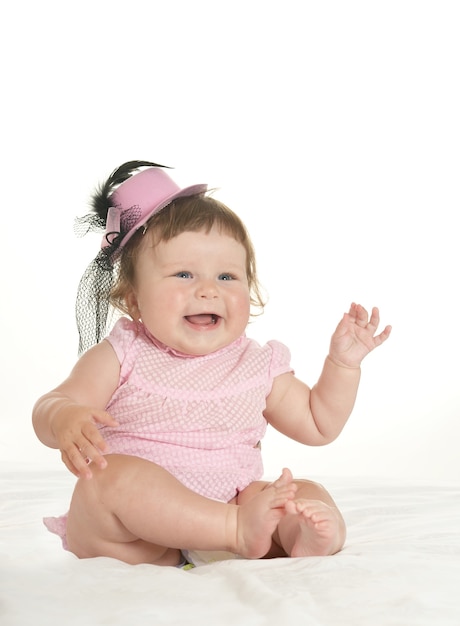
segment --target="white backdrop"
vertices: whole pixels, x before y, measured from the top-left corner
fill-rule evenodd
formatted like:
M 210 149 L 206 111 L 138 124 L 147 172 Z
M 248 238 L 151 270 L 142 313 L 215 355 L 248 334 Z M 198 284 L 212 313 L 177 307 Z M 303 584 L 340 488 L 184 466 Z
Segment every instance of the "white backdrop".
M 339 440 L 323 448 L 305 448 L 271 432 L 264 442 L 266 472 L 271 475 L 287 464 L 298 474 L 323 478 L 331 475 L 448 479 L 460 478 L 459 254 L 458 231 L 460 143 L 460 21 L 457 1 L 305 1 L 235 0 L 231 3 L 199 0 L 97 1 L 75 4 L 32 0 L 9 4 L 2 14 L 1 184 L 2 208 L 1 278 L 2 308 L 0 459 L 57 467 L 60 455 L 43 447 L 33 435 L 29 413 L 36 398 L 64 378 L 75 360 L 77 340 L 74 319 L 74 298 L 79 277 L 97 250 L 98 238 L 75 239 L 73 218 L 86 212 L 90 191 L 125 160 L 146 159 L 175 166 L 179 182 L 206 182 L 219 188 L 218 195 L 245 219 L 258 250 L 260 277 L 271 298 L 265 314 L 250 327 L 249 334 L 262 342 L 276 337 L 290 346 L 296 373 L 312 385 L 317 379 L 333 329 L 352 300 L 381 307 L 382 323 L 395 327 L 390 341 L 364 361 L 361 389 L 355 411 Z

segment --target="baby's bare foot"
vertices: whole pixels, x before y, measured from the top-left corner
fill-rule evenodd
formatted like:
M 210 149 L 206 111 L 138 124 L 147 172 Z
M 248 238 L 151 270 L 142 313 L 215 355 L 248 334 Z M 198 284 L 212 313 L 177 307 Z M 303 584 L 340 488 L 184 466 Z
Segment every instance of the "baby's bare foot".
M 288 513 L 296 515 L 299 523 L 297 532 L 290 556 L 294 557 L 315 556 L 324 556 L 334 554 L 342 548 L 345 537 L 345 533 L 343 521 L 338 510 L 319 500 L 300 499 L 287 501 L 286 508 Z
M 272 543 L 272 536 L 280 520 L 286 513 L 286 504 L 294 498 L 297 488 L 289 469 L 284 469 L 279 479 L 270 485 L 245 504 L 237 507 L 237 527 L 236 552 L 240 555 L 247 558 L 262 558 L 269 550 Z

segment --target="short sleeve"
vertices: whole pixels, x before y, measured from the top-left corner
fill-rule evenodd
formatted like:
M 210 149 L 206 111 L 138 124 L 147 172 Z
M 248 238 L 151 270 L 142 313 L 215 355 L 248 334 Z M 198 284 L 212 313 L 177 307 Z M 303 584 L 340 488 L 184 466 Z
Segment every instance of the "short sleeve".
M 272 353 L 269 371 L 269 375 L 272 380 L 279 375 L 290 372 L 293 373 L 294 371 L 290 363 L 291 359 L 290 351 L 285 345 L 278 341 L 273 340 L 266 343 L 271 349 Z
M 112 346 L 120 363 L 123 364 L 125 358 L 133 343 L 138 335 L 138 330 L 136 322 L 123 317 L 118 320 L 106 339 Z

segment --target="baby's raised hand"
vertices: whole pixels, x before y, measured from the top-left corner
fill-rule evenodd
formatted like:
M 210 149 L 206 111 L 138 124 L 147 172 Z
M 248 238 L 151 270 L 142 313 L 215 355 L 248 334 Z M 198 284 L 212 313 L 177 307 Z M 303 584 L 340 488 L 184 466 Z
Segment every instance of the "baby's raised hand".
M 359 304 L 352 303 L 349 312 L 344 314 L 331 339 L 329 358 L 337 364 L 345 367 L 354 368 L 358 368 L 364 357 L 375 348 L 381 345 L 389 337 L 391 330 L 391 326 L 386 326 L 384 330 L 378 335 L 375 334 L 377 330 L 380 320 L 378 308 L 373 307 L 370 319 L 366 310 Z

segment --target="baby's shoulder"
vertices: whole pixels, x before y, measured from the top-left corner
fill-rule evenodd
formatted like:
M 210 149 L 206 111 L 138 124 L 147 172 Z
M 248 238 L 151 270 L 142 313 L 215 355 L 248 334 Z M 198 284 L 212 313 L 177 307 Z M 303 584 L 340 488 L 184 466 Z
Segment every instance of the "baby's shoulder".
M 116 322 L 108 336 L 107 339 L 112 346 L 121 362 L 123 361 L 125 355 L 131 348 L 140 335 L 138 324 L 129 318 L 121 317 Z

